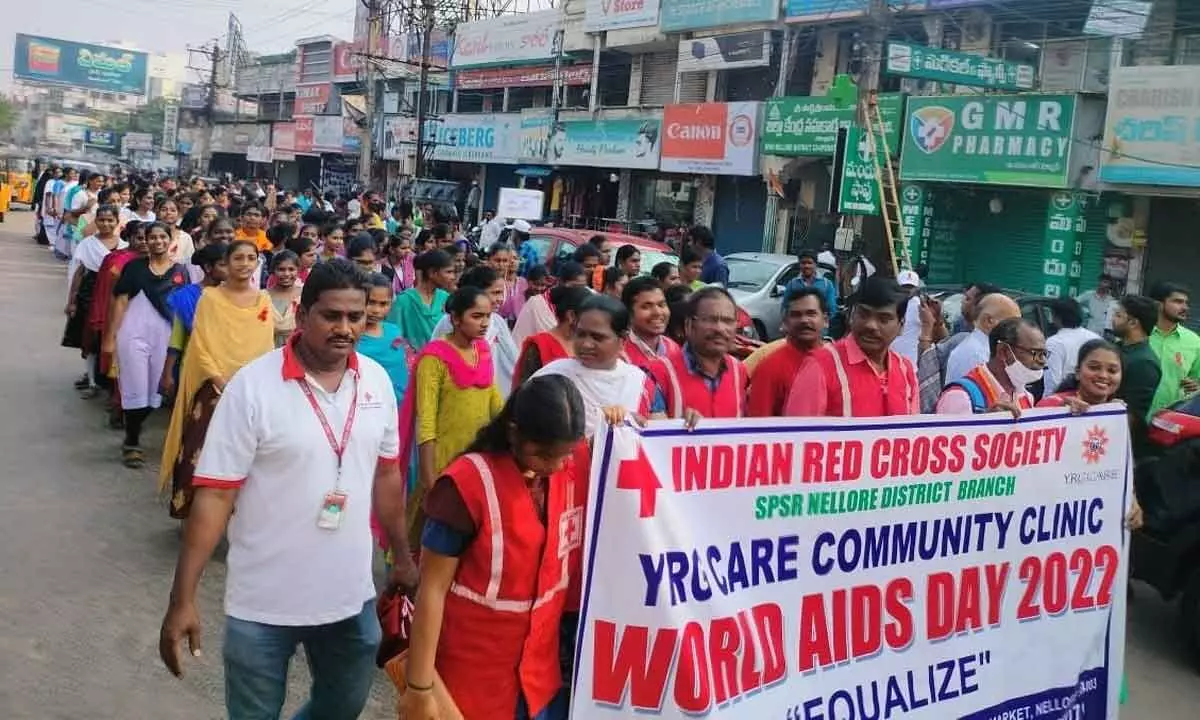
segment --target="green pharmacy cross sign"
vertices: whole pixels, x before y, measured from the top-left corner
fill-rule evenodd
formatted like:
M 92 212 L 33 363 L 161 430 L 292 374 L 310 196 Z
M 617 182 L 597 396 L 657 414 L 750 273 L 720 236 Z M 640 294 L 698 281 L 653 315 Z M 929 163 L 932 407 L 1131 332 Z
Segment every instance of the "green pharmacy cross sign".
M 917 78 L 959 85 L 1009 90 L 1032 90 L 1034 86 L 1035 69 L 1032 65 L 976 55 L 899 42 L 888 42 L 885 70 L 892 75 Z
M 862 128 L 855 126 L 847 129 L 842 161 L 838 201 L 838 211 L 843 214 L 858 215 L 880 215 L 880 197 L 875 160 L 866 131 Z

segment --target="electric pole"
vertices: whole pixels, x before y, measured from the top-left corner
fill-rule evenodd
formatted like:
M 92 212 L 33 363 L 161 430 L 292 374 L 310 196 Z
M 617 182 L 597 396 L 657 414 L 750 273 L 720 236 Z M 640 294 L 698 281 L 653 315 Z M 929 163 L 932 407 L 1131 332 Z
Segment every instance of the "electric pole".
M 377 38 L 382 38 L 383 19 L 378 0 L 358 0 L 366 4 L 368 13 L 367 47 L 360 49 L 363 57 L 365 96 L 366 130 L 360 144 L 359 172 L 360 182 L 365 186 L 370 187 L 373 173 L 375 118 L 376 105 L 375 101 L 376 87 L 376 56 L 383 53 L 384 49 L 375 47 Z
M 424 178 L 425 171 L 424 144 L 426 105 L 426 99 L 431 51 L 430 47 L 435 17 L 435 9 L 432 0 L 422 0 L 422 26 L 421 59 L 416 110 L 416 134 L 414 178 Z
M 207 124 L 204 162 L 201 163 L 201 170 L 207 170 L 212 156 L 212 149 L 216 112 L 219 71 L 219 65 L 222 58 L 222 53 L 218 41 L 214 40 L 211 48 L 188 48 L 189 53 L 197 53 L 209 59 L 208 76 L 208 84 L 204 112 L 205 120 Z M 203 72 L 201 68 L 192 67 L 191 69 Z

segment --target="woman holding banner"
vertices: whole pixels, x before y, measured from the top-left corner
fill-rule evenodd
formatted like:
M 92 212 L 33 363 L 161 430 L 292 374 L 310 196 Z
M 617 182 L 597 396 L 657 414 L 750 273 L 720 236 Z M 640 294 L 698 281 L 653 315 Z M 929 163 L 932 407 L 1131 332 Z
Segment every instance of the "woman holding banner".
M 564 682 L 559 669 L 559 628 L 569 571 L 568 558 L 582 542 L 583 504 L 571 458 L 585 431 L 584 402 L 571 381 L 563 376 L 547 375 L 531 379 L 516 390 L 498 416 L 482 429 L 469 450 L 444 469 L 426 498 L 420 585 L 401 694 L 406 720 L 455 717 L 455 708 L 464 720 L 563 720 L 567 710 L 550 705 Z

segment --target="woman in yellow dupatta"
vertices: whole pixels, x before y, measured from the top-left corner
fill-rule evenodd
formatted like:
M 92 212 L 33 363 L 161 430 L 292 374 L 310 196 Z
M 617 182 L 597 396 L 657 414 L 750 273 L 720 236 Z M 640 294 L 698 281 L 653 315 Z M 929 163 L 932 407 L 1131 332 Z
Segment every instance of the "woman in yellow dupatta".
M 205 288 L 198 302 L 192 332 L 183 356 L 175 405 L 164 444 L 159 487 L 161 492 L 169 483 L 173 486 L 169 513 L 176 519 L 187 518 L 192 498 L 192 477 L 211 417 L 224 386 L 241 367 L 274 349 L 274 329 L 269 295 L 255 287 L 254 279 L 258 260 L 257 248 L 251 240 L 235 240 L 227 249 L 228 277 L 222 286 Z

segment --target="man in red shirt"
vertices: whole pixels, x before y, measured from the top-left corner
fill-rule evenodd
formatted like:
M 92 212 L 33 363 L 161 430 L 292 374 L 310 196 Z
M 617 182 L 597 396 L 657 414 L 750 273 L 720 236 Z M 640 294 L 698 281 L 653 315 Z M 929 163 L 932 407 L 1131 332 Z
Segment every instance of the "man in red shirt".
M 805 417 L 811 416 L 870 417 L 919 414 L 919 389 L 912 363 L 889 348 L 901 331 L 908 297 L 892 279 L 872 277 L 862 283 L 856 303 L 849 314 L 850 334 L 838 341 L 814 352 L 796 376 L 784 409 L 784 415 Z
M 719 286 L 709 286 L 693 293 L 687 303 L 686 333 L 687 339 L 681 349 L 652 364 L 649 369 L 664 399 L 668 417 L 682 418 L 693 424 L 696 417 L 725 418 L 745 416 L 745 397 L 747 373 L 741 362 L 729 354 L 737 327 L 737 308 L 729 293 Z
M 795 377 L 811 353 L 822 346 L 828 322 L 829 309 L 822 289 L 817 286 L 798 286 L 789 291 L 784 300 L 785 315 L 784 320 L 785 342 L 760 362 L 753 374 L 747 404 L 747 417 L 781 417 Z

